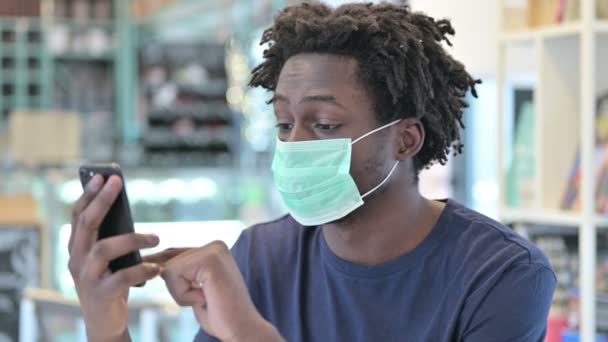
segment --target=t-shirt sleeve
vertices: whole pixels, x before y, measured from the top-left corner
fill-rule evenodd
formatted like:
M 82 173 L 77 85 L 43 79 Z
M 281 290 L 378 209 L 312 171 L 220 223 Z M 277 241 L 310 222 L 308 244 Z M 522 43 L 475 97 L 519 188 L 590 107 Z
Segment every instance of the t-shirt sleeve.
M 553 271 L 543 264 L 537 263 L 522 263 L 513 266 L 504 272 L 497 282 L 489 286 L 490 290 L 478 290 L 467 299 L 463 313 L 463 318 L 467 323 L 461 340 L 465 342 L 506 341 L 513 342 L 518 341 L 527 342 L 535 341 L 542 342 L 546 334 L 547 318 L 556 284 L 556 279 Z
M 244 230 L 241 234 L 231 249 L 231 252 L 242 274 L 246 284 L 247 284 L 249 288 L 249 271 L 247 263 L 249 259 L 247 256 L 249 247 L 249 230 Z M 219 342 L 219 340 L 209 335 L 203 330 L 201 328 L 194 338 L 194 342 Z

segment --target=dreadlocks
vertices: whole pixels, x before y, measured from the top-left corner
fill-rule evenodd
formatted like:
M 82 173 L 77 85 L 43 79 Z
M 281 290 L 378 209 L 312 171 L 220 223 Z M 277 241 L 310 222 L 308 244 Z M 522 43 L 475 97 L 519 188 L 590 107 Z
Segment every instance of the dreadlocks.
M 277 16 L 272 27 L 264 31 L 260 44 L 269 44 L 269 48 L 264 51 L 264 61 L 253 70 L 250 85 L 262 87 L 271 91 L 275 91 L 281 69 L 290 57 L 302 53 L 324 53 L 354 57 L 358 62 L 358 77 L 371 96 L 379 123 L 387 123 L 399 118 L 415 117 L 420 119 L 425 129 L 426 136 L 423 146 L 414 159 L 415 173 L 435 162 L 445 164 L 452 148 L 455 155 L 461 153 L 460 129 L 464 128 L 463 109 L 469 106 L 464 99 L 469 89 L 476 98 L 475 84 L 481 82 L 472 78 L 461 63 L 452 58 L 442 47 L 442 40 L 451 46 L 447 35 L 454 35 L 455 31 L 448 20 L 436 20 L 421 13 L 412 12 L 408 5 L 380 4 L 348 4 L 334 9 L 323 4 L 304 3 L 283 9 Z

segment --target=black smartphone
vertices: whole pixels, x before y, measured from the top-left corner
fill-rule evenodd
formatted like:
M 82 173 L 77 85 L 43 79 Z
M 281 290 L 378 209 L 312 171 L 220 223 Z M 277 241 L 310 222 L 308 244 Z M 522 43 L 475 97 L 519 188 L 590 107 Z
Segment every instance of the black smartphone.
M 97 165 L 81 166 L 79 170 L 79 176 L 83 189 L 92 178 L 96 175 L 101 175 L 106 182 L 113 174 L 121 178 L 123 186 L 119 195 L 107 213 L 100 226 L 98 232 L 98 240 L 124 234 L 134 233 L 134 224 L 132 218 L 123 175 L 120 166 L 115 163 L 107 165 Z M 112 260 L 109 264 L 109 269 L 113 272 L 136 265 L 142 262 L 141 255 L 138 250 Z M 142 286 L 145 284 L 140 284 L 136 286 Z

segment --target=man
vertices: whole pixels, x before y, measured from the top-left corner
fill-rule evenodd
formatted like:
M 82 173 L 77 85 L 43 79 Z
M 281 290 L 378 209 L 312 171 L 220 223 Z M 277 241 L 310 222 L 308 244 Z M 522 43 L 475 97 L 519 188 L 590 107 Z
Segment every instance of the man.
M 254 69 L 251 84 L 270 90 L 278 124 L 278 142 L 272 167 L 276 184 L 291 215 L 245 230 L 230 252 L 222 242 L 190 250 L 172 250 L 147 258 L 145 263 L 110 275 L 107 268 L 108 261 L 129 251 L 157 245 L 158 237 L 135 234 L 96 241 L 96 228 L 121 187 L 120 179 L 93 179 L 74 209 L 70 267 L 82 305 L 90 341 L 127 341 L 127 297 L 129 287 L 161 274 L 177 304 L 191 307 L 202 328 L 195 341 L 408 341 L 542 341 L 556 279 L 546 258 L 533 245 L 504 226 L 454 202 L 427 200 L 420 195 L 417 185 L 418 173 L 433 162 L 445 163 L 450 151 L 461 152 L 460 135 L 465 95 L 478 83 L 440 45 L 455 31 L 447 20 L 438 21 L 399 5 L 352 4 L 333 9 L 321 4 L 301 4 L 284 9 L 264 34 L 261 43 L 270 43 L 263 63 Z

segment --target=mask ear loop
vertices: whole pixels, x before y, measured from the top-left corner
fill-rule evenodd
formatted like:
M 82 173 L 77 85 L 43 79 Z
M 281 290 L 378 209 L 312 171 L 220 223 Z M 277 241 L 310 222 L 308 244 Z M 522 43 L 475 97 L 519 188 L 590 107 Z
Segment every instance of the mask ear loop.
M 402 120 L 403 119 L 399 119 L 392 122 L 375 129 L 363 135 L 352 142 L 351 145 L 354 144 L 359 141 L 370 135 L 382 130 L 393 125 L 394 125 Z M 388 174 L 382 182 L 372 189 L 367 192 L 363 195 L 362 194 L 361 198 L 364 198 L 379 188 L 390 178 L 397 166 L 399 162 L 397 160 Z
M 401 121 L 401 119 L 399 119 L 392 122 L 373 130 L 363 135 L 352 142 L 351 144 L 354 144 L 359 141 L 363 139 L 368 136 L 377 132 L 393 125 Z
M 352 142 L 351 144 L 354 144 L 368 136 L 377 132 L 393 125 L 394 125 L 402 120 L 400 119 L 399 119 L 392 122 L 371 131 L 363 135 Z M 389 179 L 396 168 L 399 162 L 397 160 L 389 173 L 381 183 L 361 196 L 361 198 L 364 198 L 379 188 Z
M 394 165 L 388 174 L 382 182 L 372 189 L 367 192 L 363 195 L 362 194 L 361 198 L 365 198 L 367 196 L 372 193 L 383 185 L 391 176 L 395 170 L 399 162 L 400 161 L 396 161 Z

